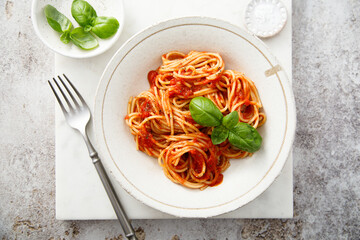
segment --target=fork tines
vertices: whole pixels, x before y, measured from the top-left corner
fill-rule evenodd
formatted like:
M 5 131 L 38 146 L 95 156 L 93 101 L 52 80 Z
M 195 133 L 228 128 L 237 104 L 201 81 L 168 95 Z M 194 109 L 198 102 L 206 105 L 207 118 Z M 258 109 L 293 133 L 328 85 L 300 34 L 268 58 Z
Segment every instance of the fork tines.
M 76 111 L 76 108 L 81 108 L 79 101 L 80 101 L 82 106 L 86 106 L 86 104 L 84 100 L 80 94 L 64 73 L 63 75 L 66 80 L 66 83 L 59 75 L 58 78 L 60 80 L 53 78 L 53 81 L 49 80 L 48 82 L 61 108 L 64 114 L 66 114 L 72 111 Z M 61 99 L 61 98 L 65 100 L 66 104 Z M 59 91 L 60 92 L 62 97 L 60 97 Z M 56 85 L 57 87 L 54 86 Z

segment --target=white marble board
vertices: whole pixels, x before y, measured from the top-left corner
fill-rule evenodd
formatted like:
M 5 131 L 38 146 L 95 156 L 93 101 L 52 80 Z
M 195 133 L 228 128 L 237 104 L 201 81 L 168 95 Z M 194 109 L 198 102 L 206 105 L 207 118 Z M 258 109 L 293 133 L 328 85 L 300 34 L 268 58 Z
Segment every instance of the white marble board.
M 97 85 L 101 75 L 107 63 L 115 52 L 126 40 L 139 31 L 157 22 L 177 17 L 188 16 L 207 16 L 222 19 L 244 28 L 244 14 L 246 5 L 250 1 L 244 0 L 238 1 L 234 0 L 214 1 L 199 0 L 195 1 L 185 0 L 176 0 L 172 1 L 160 0 L 147 1 L 143 0 L 124 0 L 125 16 L 125 23 L 122 35 L 116 45 L 102 55 L 87 59 L 72 59 L 55 54 L 55 75 L 67 73 L 92 109 Z M 62 220 L 117 219 L 115 214 L 89 157 L 81 136 L 68 127 L 60 110 L 56 104 L 55 108 L 56 164 L 56 218 Z M 293 190 L 292 155 L 290 155 L 281 174 L 267 190 L 255 200 L 237 210 L 217 217 L 218 218 L 291 218 L 293 214 Z M 292 38 L 291 15 L 291 0 L 283 0 L 288 12 L 288 20 L 283 30 L 277 36 L 263 40 L 282 65 L 291 81 L 292 65 Z M 125 192 L 110 176 L 130 219 L 151 219 L 174 218 L 173 216 L 160 212 L 141 203 Z

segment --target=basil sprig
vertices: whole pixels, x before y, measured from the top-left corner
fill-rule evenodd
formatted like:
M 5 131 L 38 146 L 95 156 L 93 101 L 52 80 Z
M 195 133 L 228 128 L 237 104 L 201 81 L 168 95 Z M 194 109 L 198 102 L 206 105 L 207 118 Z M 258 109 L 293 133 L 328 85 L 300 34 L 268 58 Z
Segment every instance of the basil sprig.
M 239 121 L 239 116 L 237 111 L 234 111 L 224 117 L 222 121 L 222 123 L 227 129 L 231 129 L 234 128 Z
M 206 127 L 210 127 L 217 126 L 221 125 L 223 116 L 221 112 L 220 111 L 210 99 L 203 97 L 196 97 L 191 100 L 189 107 L 189 109 L 193 119 L 199 124 Z
M 73 26 L 71 22 L 66 16 L 61 13 L 54 7 L 50 5 L 46 5 L 44 9 L 45 15 L 50 26 L 57 32 L 61 33 L 60 38 L 61 41 L 67 44 L 72 40 L 73 43 L 80 48 L 86 50 L 90 50 L 95 48 L 99 45 L 97 40 L 90 32 L 90 31 L 102 39 L 108 38 L 114 35 L 117 31 L 119 27 L 119 23 L 117 19 L 112 17 L 97 16 L 95 9 L 87 2 L 83 0 L 75 0 L 72 2 L 71 11 L 72 15 L 80 27 L 73 29 Z
M 84 31 L 84 29 L 80 27 L 77 28 L 76 28 L 70 33 L 70 37 L 74 44 L 80 48 L 86 50 L 90 50 L 95 48 L 98 46 L 98 42 L 94 36 L 91 33 Z
M 214 145 L 215 145 L 219 144 L 223 142 L 227 139 L 229 135 L 229 130 L 223 125 L 221 125 L 214 128 L 212 133 L 211 135 L 211 139 Z
M 229 136 L 228 138 L 230 143 L 236 147 L 247 152 L 254 152 L 260 149 L 262 141 L 262 138 L 256 129 L 247 123 L 240 122 L 235 125 L 235 127 L 229 130 Z
M 70 40 L 70 32 L 73 26 L 71 22 L 66 16 L 61 13 L 54 7 L 50 5 L 46 5 L 44 9 L 44 11 L 48 24 L 56 31 L 62 34 L 60 36 L 61 41 L 65 43 L 66 44 L 68 44 Z
M 215 127 L 212 132 L 211 139 L 214 145 L 224 142 L 227 138 L 231 144 L 236 147 L 247 152 L 251 152 L 252 153 L 260 149 L 262 141 L 262 138 L 256 129 L 247 123 L 239 122 L 239 117 L 236 111 L 232 112 L 224 117 L 220 111 L 216 106 L 210 99 L 203 97 L 196 97 L 191 100 L 189 107 L 190 112 L 194 121 L 203 126 L 208 127 Z
M 90 30 L 92 26 L 92 22 L 94 21 L 97 16 L 97 14 L 95 10 L 88 2 L 80 0 L 74 0 L 72 3 L 71 9 L 71 13 L 73 17 L 80 26 L 83 27 L 85 31 L 89 31 Z
M 101 16 L 96 18 L 91 29 L 92 32 L 102 39 L 105 39 L 110 37 L 116 33 L 119 27 L 119 23 L 117 19 L 113 17 L 107 17 Z
M 60 39 L 63 43 L 68 44 L 71 40 L 74 44 L 82 49 L 86 50 L 90 50 L 95 48 L 98 46 L 98 42 L 96 38 L 89 32 L 84 31 L 81 27 L 73 29 L 73 26 L 70 20 L 66 16 L 61 13 L 54 7 L 50 5 L 46 5 L 44 9 L 45 15 L 50 26 L 56 31 L 61 33 Z
M 74 0 L 72 4 L 71 11 L 72 15 L 79 25 L 83 27 L 86 32 L 92 31 L 95 34 L 100 38 L 105 39 L 110 37 L 114 35 L 117 31 L 119 27 L 119 23 L 117 19 L 112 17 L 108 17 L 102 16 L 98 17 L 96 12 L 94 8 L 86 1 L 82 0 Z

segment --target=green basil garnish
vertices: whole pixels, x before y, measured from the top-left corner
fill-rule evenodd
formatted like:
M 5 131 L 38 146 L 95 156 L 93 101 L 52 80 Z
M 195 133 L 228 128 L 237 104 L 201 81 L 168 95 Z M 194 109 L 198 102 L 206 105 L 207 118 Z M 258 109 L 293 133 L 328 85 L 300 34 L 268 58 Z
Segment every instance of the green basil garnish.
M 189 105 L 189 109 L 192 117 L 194 121 L 203 126 L 208 127 L 215 127 L 212 132 L 211 137 L 212 143 L 215 145 L 224 142 L 227 138 L 231 144 L 237 148 L 244 151 L 252 153 L 260 149 L 262 142 L 262 138 L 256 129 L 247 123 L 239 122 L 239 116 L 237 111 L 234 111 L 224 117 L 220 111 L 216 106 L 210 99 L 203 97 L 197 97 L 192 99 Z
M 229 131 L 225 126 L 221 125 L 214 128 L 212 133 L 211 136 L 212 143 L 215 145 L 219 144 L 223 142 L 227 139 L 229 135 Z
M 79 24 L 79 25 L 83 27 L 85 31 L 91 31 L 99 37 L 103 39 L 108 38 L 114 35 L 117 31 L 119 27 L 119 23 L 117 19 L 112 17 L 108 17 L 102 16 L 98 17 L 96 12 L 92 6 L 87 2 L 83 0 L 74 0 L 72 4 L 71 13 L 74 18 Z
M 218 126 L 221 125 L 223 116 L 219 109 L 216 106 L 210 99 L 203 97 L 196 97 L 191 100 L 191 101 L 189 105 L 189 109 L 192 117 L 197 123 L 203 126 L 208 127 Z
M 108 38 L 114 35 L 117 31 L 119 27 L 119 23 L 116 18 L 110 17 L 98 17 L 96 12 L 94 8 L 86 1 L 82 0 L 75 0 L 72 2 L 71 11 L 72 15 L 76 21 L 81 27 L 72 30 L 73 26 L 69 19 L 55 8 L 50 5 L 46 5 L 44 9 L 45 15 L 50 26 L 57 32 L 61 33 L 60 40 L 66 44 L 72 40 L 74 44 L 82 49 L 86 50 L 90 50 L 95 48 L 98 46 L 98 42 L 94 36 L 89 32 L 91 31 L 99 37 L 103 39 Z
M 95 34 L 100 38 L 105 39 L 110 37 L 116 33 L 119 27 L 119 23 L 117 19 L 112 17 L 97 17 L 93 23 L 93 28 L 92 26 L 91 31 Z
M 56 31 L 60 33 L 62 33 L 60 37 L 61 41 L 67 44 L 70 41 L 69 34 L 72 28 L 72 24 L 70 20 L 64 15 L 61 13 L 54 7 L 50 5 L 46 5 L 44 9 L 44 11 L 47 21 L 52 28 Z
M 238 148 L 247 152 L 251 152 L 252 153 L 260 149 L 262 141 L 262 138 L 256 129 L 247 123 L 239 122 L 236 126 L 229 131 L 229 142 L 234 146 Z
M 65 32 L 60 35 L 60 39 L 63 43 L 67 44 L 69 43 L 71 39 L 70 38 L 70 32 Z
M 222 125 L 223 125 L 228 129 L 232 129 L 239 121 L 239 116 L 237 111 L 234 111 L 224 117 L 222 121 Z
M 71 13 L 74 18 L 79 25 L 84 28 L 85 31 L 90 31 L 97 16 L 97 14 L 95 10 L 87 1 L 81 0 L 74 0 L 71 7 Z
M 77 27 L 79 28 L 75 28 L 70 34 L 70 37 L 74 44 L 81 48 L 82 49 L 86 50 L 90 50 L 95 48 L 98 46 L 98 42 L 94 36 L 89 32 L 84 31 L 84 29 L 80 27 Z

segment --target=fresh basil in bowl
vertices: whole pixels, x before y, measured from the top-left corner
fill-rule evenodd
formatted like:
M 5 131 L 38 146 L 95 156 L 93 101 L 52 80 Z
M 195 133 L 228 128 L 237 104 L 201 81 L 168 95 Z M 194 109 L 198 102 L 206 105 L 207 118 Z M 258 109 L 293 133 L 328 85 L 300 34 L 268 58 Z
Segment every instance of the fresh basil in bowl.
M 98 16 L 95 10 L 87 1 L 81 0 L 74 0 L 71 7 L 71 11 L 72 15 L 78 24 L 87 32 L 91 31 L 100 38 L 105 39 L 110 37 L 114 35 L 117 31 L 119 27 L 119 23 L 117 19 L 113 17 Z
M 66 0 L 62 1 L 58 0 L 52 1 L 51 3 L 45 0 L 34 0 L 32 6 L 32 20 L 35 31 L 44 44 L 54 51 L 64 56 L 75 58 L 86 58 L 96 56 L 106 51 L 116 43 L 119 38 L 123 28 L 124 22 L 124 10 L 122 0 L 105 0 L 101 1 L 91 0 L 86 1 L 80 0 Z

